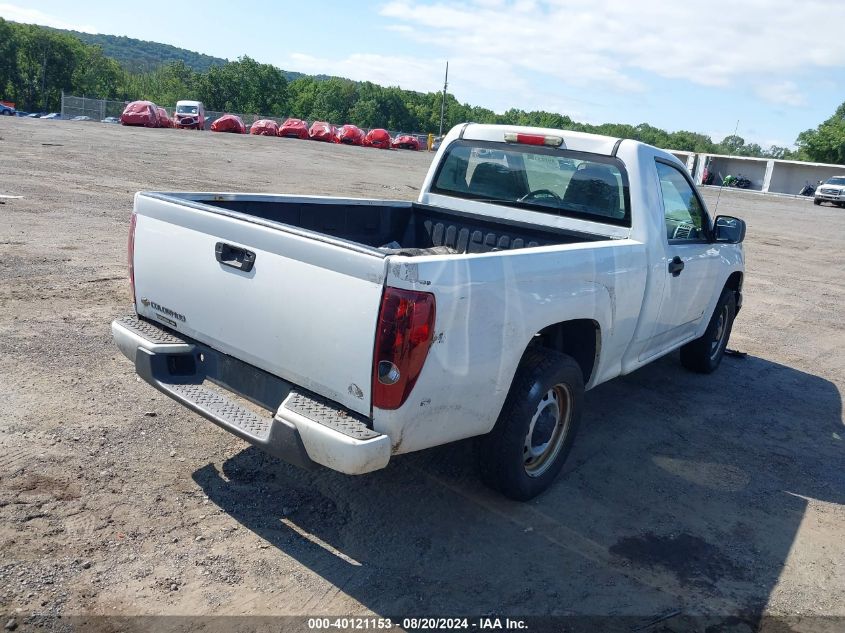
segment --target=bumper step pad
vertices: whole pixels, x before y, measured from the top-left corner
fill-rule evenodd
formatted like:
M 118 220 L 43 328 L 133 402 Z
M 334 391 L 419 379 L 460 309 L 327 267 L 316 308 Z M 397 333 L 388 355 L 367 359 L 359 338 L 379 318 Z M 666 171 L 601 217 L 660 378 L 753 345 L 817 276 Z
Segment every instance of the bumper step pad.
M 169 384 L 164 386 L 175 396 L 194 404 L 199 413 L 219 420 L 229 428 L 238 428 L 244 433 L 257 440 L 265 441 L 269 438 L 273 417 L 263 417 L 238 404 L 222 394 L 201 385 L 189 384 Z
M 139 336 L 154 344 L 160 345 L 169 344 L 185 344 L 187 341 L 173 334 L 150 322 L 140 320 L 137 316 L 131 315 L 118 319 L 118 323 L 125 328 L 133 332 Z
M 309 394 L 294 390 L 283 406 L 287 409 L 326 427 L 355 439 L 364 440 L 376 438 L 380 435 L 367 426 L 363 417 L 338 407 L 328 400 L 314 394 Z

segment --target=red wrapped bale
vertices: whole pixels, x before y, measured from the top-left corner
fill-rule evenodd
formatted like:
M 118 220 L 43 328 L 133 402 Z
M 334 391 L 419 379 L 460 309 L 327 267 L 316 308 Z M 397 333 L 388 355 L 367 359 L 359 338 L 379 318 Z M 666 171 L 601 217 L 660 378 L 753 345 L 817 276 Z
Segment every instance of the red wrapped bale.
M 309 130 L 309 139 L 326 142 L 333 142 L 336 135 L 336 127 L 326 122 L 319 121 L 315 121 L 311 126 Z
M 385 149 L 391 149 L 392 140 L 386 129 L 377 128 L 369 131 L 366 135 L 363 142 L 364 146 Z
M 420 148 L 419 140 L 415 136 L 409 135 L 398 135 L 392 144 L 392 147 L 400 149 L 405 149 L 418 151 Z
M 277 136 L 278 132 L 278 125 L 275 121 L 267 119 L 262 119 L 254 122 L 250 129 L 250 134 L 254 135 Z
M 309 139 L 309 131 L 306 121 L 294 118 L 289 118 L 279 127 L 278 136 L 283 137 L 289 137 L 303 139 Z
M 165 128 L 173 128 L 173 121 L 169 116 L 165 108 L 159 106 L 157 107 L 158 119 L 158 127 Z
M 338 143 L 359 146 L 363 144 L 364 136 L 365 136 L 362 130 L 356 126 L 347 123 L 338 129 L 335 136 L 335 142 Z
M 149 101 L 135 101 L 128 104 L 121 115 L 120 120 L 122 125 L 131 126 L 158 127 L 158 110 L 156 105 Z
M 213 122 L 211 126 L 211 132 L 224 132 L 242 134 L 246 134 L 246 128 L 242 120 L 238 116 L 230 114 L 225 114 Z

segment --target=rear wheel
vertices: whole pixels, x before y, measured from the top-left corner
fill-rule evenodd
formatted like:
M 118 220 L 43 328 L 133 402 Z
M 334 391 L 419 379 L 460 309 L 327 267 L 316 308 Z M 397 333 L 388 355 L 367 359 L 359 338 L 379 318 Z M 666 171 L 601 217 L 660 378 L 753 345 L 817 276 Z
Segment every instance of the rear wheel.
M 581 413 L 584 389 L 582 372 L 578 364 L 570 357 L 554 350 L 537 347 L 528 350 L 521 361 L 505 403 L 495 426 L 489 434 L 478 439 L 476 444 L 477 458 L 482 479 L 488 486 L 515 500 L 529 500 L 548 488 L 562 468 L 573 443 Z
M 732 289 L 726 288 L 721 295 L 707 328 L 701 337 L 681 347 L 680 357 L 682 365 L 689 370 L 699 373 L 712 373 L 719 365 L 723 357 L 731 333 L 733 321 L 736 313 L 736 297 Z

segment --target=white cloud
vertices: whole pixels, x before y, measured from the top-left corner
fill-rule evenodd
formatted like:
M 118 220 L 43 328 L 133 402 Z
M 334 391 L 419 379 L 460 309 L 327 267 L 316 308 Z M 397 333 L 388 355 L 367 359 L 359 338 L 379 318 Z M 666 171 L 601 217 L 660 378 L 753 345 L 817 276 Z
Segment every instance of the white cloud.
M 282 67 L 312 74 L 328 74 L 361 81 L 370 81 L 381 85 L 396 86 L 411 90 L 435 90 L 438 83 L 442 86 L 442 74 L 445 61 L 433 63 L 416 58 L 357 53 L 340 60 L 332 60 L 301 53 L 294 53 L 289 56 L 289 60 L 281 64 Z
M 765 100 L 771 103 L 797 107 L 803 106 L 807 104 L 807 99 L 800 91 L 797 85 L 794 82 L 787 80 L 768 83 L 761 83 L 756 86 L 755 90 L 758 95 Z
M 38 10 L 5 3 L 0 3 L 0 17 L 10 21 L 27 24 L 36 24 L 56 28 L 91 33 L 96 33 L 97 31 L 94 27 L 87 25 L 68 22 Z
M 498 78 L 534 73 L 567 87 L 596 87 L 623 92 L 643 91 L 642 73 L 709 86 L 757 85 L 756 94 L 768 102 L 796 107 L 807 102 L 792 79 L 808 68 L 845 67 L 845 39 L 840 35 L 845 19 L 845 2 L 777 0 L 750 0 L 741 4 L 730 0 L 711 0 L 705 4 L 654 0 L 595 0 L 587 4 L 563 0 L 532 1 L 476 0 L 459 4 L 410 0 L 395 0 L 382 6 L 381 15 L 394 21 L 394 26 L 411 26 L 408 35 L 431 48 L 437 55 L 474 68 L 486 65 L 497 69 L 478 83 L 495 82 L 507 89 Z

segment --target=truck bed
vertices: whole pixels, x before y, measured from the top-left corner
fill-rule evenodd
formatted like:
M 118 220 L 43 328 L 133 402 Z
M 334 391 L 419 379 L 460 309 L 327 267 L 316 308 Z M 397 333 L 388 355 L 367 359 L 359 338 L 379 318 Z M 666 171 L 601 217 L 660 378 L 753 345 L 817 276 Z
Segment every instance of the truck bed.
M 207 211 L 230 212 L 244 219 L 255 219 L 326 236 L 367 248 L 378 255 L 400 254 L 408 256 L 455 253 L 459 254 L 476 253 L 603 240 L 602 236 L 484 217 L 407 201 L 366 200 L 275 195 L 211 194 L 180 193 L 176 194 L 146 194 L 196 206 Z

